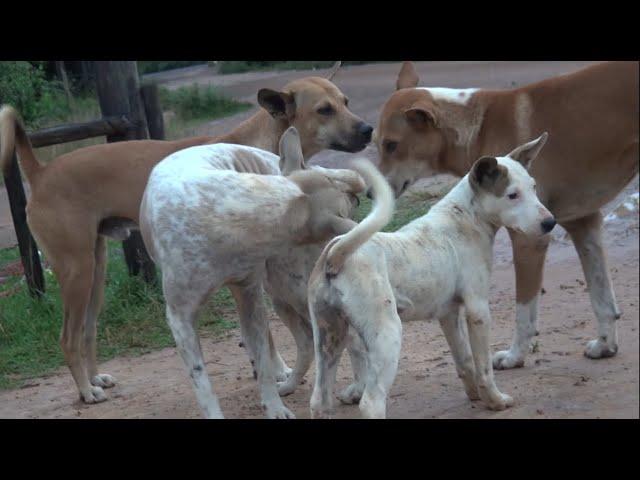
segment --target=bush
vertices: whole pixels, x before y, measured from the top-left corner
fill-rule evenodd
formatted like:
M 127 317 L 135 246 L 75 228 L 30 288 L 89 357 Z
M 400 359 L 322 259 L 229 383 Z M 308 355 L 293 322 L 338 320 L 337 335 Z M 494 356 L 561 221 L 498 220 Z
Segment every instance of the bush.
M 213 86 L 202 87 L 197 84 L 189 87 L 185 87 L 174 90 L 161 89 L 161 102 L 164 109 L 173 110 L 182 120 L 205 119 L 211 119 L 235 113 L 249 108 L 250 104 L 237 101 L 222 94 L 216 90 Z
M 296 70 L 317 69 L 330 68 L 336 61 L 219 61 L 218 72 L 222 74 L 241 73 L 250 71 L 273 70 Z M 359 65 L 373 62 L 361 61 L 344 61 L 342 65 Z
M 59 81 L 47 80 L 43 63 L 39 62 L 30 63 L 25 61 L 7 62 L 2 61 L 0 65 L 0 102 L 14 106 L 21 114 L 26 124 L 32 127 L 38 127 L 45 119 L 62 118 L 69 113 L 69 106 Z
M 138 61 L 138 71 L 140 75 L 181 68 L 194 65 L 205 64 L 208 62 L 204 61 Z

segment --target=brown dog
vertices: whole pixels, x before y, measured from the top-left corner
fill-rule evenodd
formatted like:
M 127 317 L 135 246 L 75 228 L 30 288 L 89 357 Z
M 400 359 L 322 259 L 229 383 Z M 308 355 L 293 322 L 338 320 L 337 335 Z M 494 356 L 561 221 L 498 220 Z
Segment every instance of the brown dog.
M 328 78 L 310 77 L 290 82 L 281 92 L 262 88 L 258 93 L 258 101 L 263 108 L 228 134 L 216 137 L 196 137 L 175 141 L 141 140 L 91 146 L 58 157 L 46 166 L 37 161 L 23 126 L 13 108 L 5 106 L 0 112 L 0 167 L 7 169 L 15 144 L 22 169 L 31 187 L 31 195 L 27 207 L 27 220 L 34 237 L 49 261 L 60 285 L 64 309 L 63 327 L 60 342 L 68 365 L 84 402 L 93 403 L 107 399 L 101 388 L 114 386 L 114 379 L 108 375 L 98 373 L 96 359 L 96 326 L 103 299 L 106 262 L 106 235 L 121 239 L 138 224 L 140 203 L 151 170 L 160 161 L 172 153 L 191 146 L 224 142 L 252 146 L 277 154 L 279 138 L 288 127 L 295 126 L 299 131 L 303 154 L 307 158 L 324 149 L 336 149 L 355 152 L 363 149 L 370 140 L 372 128 L 348 109 L 346 96 L 330 81 L 337 69 L 337 63 Z
M 606 263 L 602 239 L 600 208 L 615 197 L 638 173 L 639 62 L 614 62 L 598 64 L 567 75 L 552 78 L 515 89 L 497 91 L 477 89 L 416 88 L 419 78 L 412 63 L 405 61 L 397 79 L 397 90 L 384 105 L 374 138 L 380 154 L 380 167 L 398 197 L 418 179 L 438 173 L 451 173 L 462 176 L 468 172 L 475 158 L 485 155 L 495 155 L 548 131 L 550 141 L 531 167 L 531 175 L 536 179 L 538 197 L 571 236 L 580 257 L 598 324 L 598 338 L 588 343 L 585 354 L 589 359 L 614 356 L 618 350 L 615 320 L 620 317 Z M 517 327 L 511 350 L 497 352 L 494 357 L 495 368 L 522 367 L 532 336 L 537 335 L 537 304 L 542 282 L 542 274 L 549 238 L 530 240 L 510 229 L 516 274 Z

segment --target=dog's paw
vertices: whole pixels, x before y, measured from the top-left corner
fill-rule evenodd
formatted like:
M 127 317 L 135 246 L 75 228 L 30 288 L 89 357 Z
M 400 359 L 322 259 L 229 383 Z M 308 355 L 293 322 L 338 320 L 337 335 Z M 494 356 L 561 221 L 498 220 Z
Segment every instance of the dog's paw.
M 292 368 L 289 367 L 285 365 L 283 365 L 281 369 L 279 369 L 276 373 L 276 381 L 279 382 L 287 382 L 288 380 L 291 376 L 293 372 Z
M 312 415 L 310 415 L 312 419 L 333 419 L 334 413 L 333 409 L 311 408 L 310 413 Z
M 274 402 L 271 404 L 263 404 L 262 406 L 268 419 L 296 419 L 295 415 L 280 402 L 278 403 Z
M 108 374 L 99 374 L 94 376 L 91 380 L 91 385 L 104 388 L 110 388 L 115 386 L 116 382 L 115 378 Z
M 514 401 L 512 397 L 506 394 L 498 393 L 499 397 L 488 402 L 486 402 L 489 409 L 496 411 L 500 411 L 510 407 L 514 405 Z
M 89 391 L 85 392 L 81 394 L 81 398 L 84 403 L 91 404 L 99 403 L 107 400 L 107 397 L 102 388 L 98 386 L 92 386 Z
M 364 387 L 363 385 L 356 383 L 352 383 L 337 394 L 337 398 L 339 399 L 341 403 L 349 405 L 352 404 L 358 404 L 360 401 L 363 393 Z
M 281 397 L 286 396 L 291 394 L 295 391 L 297 384 L 291 376 L 287 381 L 277 383 L 278 392 Z
M 495 353 L 493 357 L 493 367 L 499 370 L 517 368 L 524 367 L 524 357 L 513 355 L 510 350 L 503 350 Z
M 600 339 L 589 341 L 584 352 L 585 356 L 592 359 L 608 358 L 616 355 L 618 351 L 618 345 L 615 343 L 609 344 L 605 342 Z
M 467 387 L 465 384 L 465 390 L 466 394 L 470 401 L 476 401 L 481 400 L 481 398 L 478 392 L 478 390 L 476 386 L 471 387 L 471 386 Z

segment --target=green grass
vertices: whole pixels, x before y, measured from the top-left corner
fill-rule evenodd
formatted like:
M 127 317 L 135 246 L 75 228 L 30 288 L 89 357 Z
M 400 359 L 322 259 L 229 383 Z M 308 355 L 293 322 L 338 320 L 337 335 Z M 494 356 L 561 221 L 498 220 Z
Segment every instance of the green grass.
M 220 61 L 218 67 L 218 72 L 222 74 L 241 73 L 252 71 L 279 70 L 299 70 L 322 69 L 331 67 L 336 61 Z M 342 65 L 355 65 L 375 62 L 357 61 L 344 61 Z
M 446 191 L 442 190 L 435 193 L 428 191 L 409 191 L 397 199 L 393 218 L 382 231 L 387 232 L 393 232 L 410 222 L 426 214 L 430 208 Z M 364 195 L 360 195 L 360 204 L 353 219 L 360 223 L 372 209 L 373 201 Z
M 17 293 L 0 298 L 0 388 L 15 388 L 28 378 L 44 375 L 65 364 L 59 344 L 59 338 L 62 322 L 62 305 L 57 282 L 51 272 L 45 271 L 46 293 L 40 301 L 30 298 L 23 278 L 13 278 L 0 286 L 0 292 L 17 288 Z M 138 277 L 129 277 L 120 244 L 116 242 L 110 242 L 104 309 L 99 318 L 98 335 L 98 353 L 100 362 L 120 355 L 138 355 L 157 349 L 174 345 L 173 338 L 166 324 L 164 304 L 160 288 L 147 285 Z M 229 317 L 234 310 L 234 302 L 227 288 L 217 292 L 203 310 L 199 323 L 199 331 L 203 336 L 217 335 L 237 325 Z M 0 267 L 18 258 L 17 248 L 0 250 Z
M 251 107 L 251 104 L 244 102 L 239 102 L 221 93 L 214 86 L 200 86 L 196 84 L 191 86 L 179 88 L 174 90 L 160 89 L 161 104 L 164 110 L 172 110 L 181 121 L 204 120 L 211 120 L 243 111 Z

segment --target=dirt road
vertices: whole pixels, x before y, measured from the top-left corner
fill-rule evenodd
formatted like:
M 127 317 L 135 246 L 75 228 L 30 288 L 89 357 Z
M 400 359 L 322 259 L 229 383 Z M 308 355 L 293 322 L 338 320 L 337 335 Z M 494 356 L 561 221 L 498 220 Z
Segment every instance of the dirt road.
M 490 412 L 477 402 L 469 402 L 456 375 L 450 353 L 437 322 L 421 321 L 405 323 L 402 352 L 398 374 L 390 395 L 388 417 L 396 418 L 639 418 L 638 297 L 639 282 L 638 211 L 607 224 L 605 237 L 614 287 L 623 316 L 619 321 L 620 352 L 616 357 L 595 361 L 585 358 L 582 353 L 586 342 L 596 335 L 595 321 L 577 254 L 560 229 L 555 231 L 546 266 L 544 286 L 546 293 L 541 300 L 537 351 L 528 357 L 524 369 L 495 372 L 499 389 L 514 396 L 516 406 L 503 412 Z M 0 392 L 0 418 L 196 418 L 200 416 L 192 389 L 175 349 L 169 348 L 139 357 L 114 359 L 103 364 L 100 370 L 114 375 L 120 383 L 108 392 L 109 402 L 87 407 L 80 403 L 71 377 L 66 367 L 46 378 L 36 379 L 23 389 Z M 433 86 L 502 88 L 525 83 L 579 68 L 589 62 L 434 62 L 418 64 L 422 84 Z M 203 339 L 205 360 L 224 413 L 229 418 L 262 418 L 257 388 L 244 350 L 238 347 L 239 332 L 234 331 L 226 339 Z M 392 91 L 398 64 L 381 64 L 345 68 L 334 80 L 350 98 L 353 111 L 375 124 L 380 106 Z M 497 237 L 491 295 L 493 349 L 507 348 L 513 333 L 515 311 L 514 278 L 508 237 L 503 229 Z M 252 100 L 258 87 L 278 88 L 292 78 L 307 76 L 309 71 L 243 75 L 220 86 L 235 96 Z M 299 418 L 309 418 L 308 405 L 313 377 L 313 368 L 298 391 L 284 400 Z M 289 331 L 273 316 L 274 337 L 286 361 L 292 366 L 295 359 L 295 347 Z M 245 113 L 207 125 L 201 130 L 218 134 L 252 113 Z M 349 155 L 326 151 L 312 160 L 326 165 L 338 164 Z M 605 210 L 607 214 L 639 188 L 637 177 Z M 338 370 L 338 388 L 349 383 L 349 360 L 345 355 Z M 359 412 L 355 406 L 338 406 L 338 418 L 359 418 Z M 214 83 L 221 80 L 207 73 L 191 71 L 190 80 Z M 179 80 L 173 79 L 167 85 L 177 85 Z M 416 188 L 429 188 L 428 181 Z M 373 148 L 365 152 L 373 158 Z

